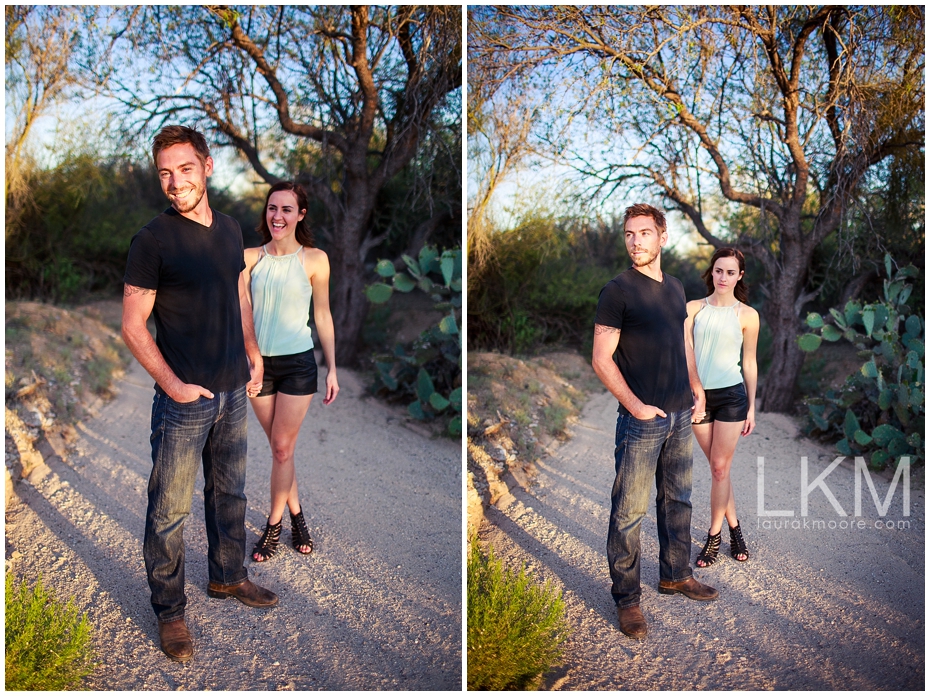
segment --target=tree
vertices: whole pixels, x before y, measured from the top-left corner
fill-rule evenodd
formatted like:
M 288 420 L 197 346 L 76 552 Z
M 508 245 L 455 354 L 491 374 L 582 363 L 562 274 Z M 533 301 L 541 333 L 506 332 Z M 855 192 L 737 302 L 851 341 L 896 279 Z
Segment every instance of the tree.
M 553 104 L 552 116 L 539 138 L 555 146 L 583 121 L 590 144 L 603 134 L 603 149 L 565 154 L 602 195 L 625 187 L 627 191 L 648 190 L 691 220 L 700 236 L 715 247 L 734 245 L 759 260 L 767 274 L 763 314 L 773 334 L 772 363 L 759 396 L 765 410 L 788 411 L 803 358 L 796 342 L 802 309 L 818 293 L 807 273 L 817 247 L 845 222 L 851 199 L 869 170 L 893 154 L 922 148 L 924 137 L 924 11 L 922 7 L 734 6 L 601 8 L 500 7 L 486 12 L 469 29 L 474 62 L 491 65 L 498 61 L 520 66 L 519 77 L 532 70 L 550 80 L 545 102 Z M 733 237 L 723 228 L 711 230 L 709 210 L 722 199 L 732 209 L 751 209 L 755 228 Z
M 126 131 L 138 135 L 179 120 L 200 125 L 220 144 L 234 147 L 266 184 L 295 177 L 326 209 L 327 220 L 316 228 L 324 237 L 332 268 L 331 293 L 339 363 L 353 363 L 368 305 L 364 291 L 366 258 L 387 237 L 388 231 L 376 232 L 372 222 L 380 192 L 414 159 L 422 145 L 445 123 L 459 119 L 455 90 L 461 86 L 461 11 L 459 7 L 271 7 L 140 7 L 125 11 L 114 32 L 123 38 L 122 49 L 100 73 L 111 81 L 112 93 L 127 107 Z M 130 66 L 135 69 L 136 80 L 126 78 Z M 449 211 L 434 211 L 440 218 Z
M 491 237 L 496 233 L 495 226 L 489 215 L 489 205 L 498 187 L 530 153 L 529 136 L 533 124 L 529 109 L 523 109 L 526 103 L 524 95 L 510 93 L 509 98 L 477 104 L 470 93 L 468 119 L 469 143 L 469 168 L 475 191 L 469 196 L 467 232 L 468 293 L 470 298 L 487 290 L 487 275 L 500 261 L 495 255 L 497 247 Z
M 6 123 L 5 170 L 6 196 L 6 239 L 21 232 L 20 219 L 31 202 L 31 188 L 28 182 L 33 162 L 27 143 L 37 121 L 64 98 L 78 82 L 72 61 L 79 39 L 78 29 L 84 23 L 93 21 L 93 8 L 83 8 L 48 6 L 5 6 L 6 33 L 5 37 Z

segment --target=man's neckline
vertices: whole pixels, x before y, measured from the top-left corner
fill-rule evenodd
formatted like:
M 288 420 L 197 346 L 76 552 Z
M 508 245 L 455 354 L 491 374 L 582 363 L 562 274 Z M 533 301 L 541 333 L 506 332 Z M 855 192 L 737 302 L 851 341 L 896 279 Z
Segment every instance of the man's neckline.
M 165 214 L 171 215 L 173 217 L 186 221 L 186 222 L 200 227 L 207 230 L 213 229 L 217 220 L 217 212 L 211 209 L 211 217 L 212 219 L 210 225 L 206 225 L 183 214 L 177 211 L 173 206 L 169 206 L 165 211 Z
M 644 272 L 640 270 L 635 266 L 631 265 L 630 269 L 635 271 L 641 275 L 651 280 L 660 284 L 664 283 L 665 274 L 660 268 L 659 272 L 661 277 L 658 280 L 651 275 Z

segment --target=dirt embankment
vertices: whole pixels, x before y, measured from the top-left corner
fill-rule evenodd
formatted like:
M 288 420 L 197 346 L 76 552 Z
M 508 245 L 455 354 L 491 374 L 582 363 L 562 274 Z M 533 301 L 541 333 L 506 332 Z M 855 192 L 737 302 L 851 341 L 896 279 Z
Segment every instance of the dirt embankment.
M 114 397 L 113 382 L 122 375 L 131 355 L 119 335 L 121 305 L 118 300 L 96 302 L 71 310 L 35 302 L 5 302 L 5 420 L 7 467 L 7 496 L 11 494 L 10 478 L 42 477 L 47 471 L 45 459 L 53 455 L 65 460 L 77 437 L 75 425 L 84 418 L 96 414 L 102 405 Z
M 577 353 L 558 352 L 523 360 L 495 353 L 468 353 L 467 497 L 469 533 L 476 531 L 484 516 L 484 510 L 509 494 L 511 486 L 529 487 L 536 476 L 538 459 L 550 452 L 554 444 L 567 438 L 567 428 L 576 421 L 581 408 L 590 393 L 600 385 L 589 363 Z

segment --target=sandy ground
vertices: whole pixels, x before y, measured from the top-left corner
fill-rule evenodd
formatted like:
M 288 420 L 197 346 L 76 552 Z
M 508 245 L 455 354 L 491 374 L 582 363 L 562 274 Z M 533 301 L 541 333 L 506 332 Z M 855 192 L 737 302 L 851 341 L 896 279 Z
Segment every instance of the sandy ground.
M 658 550 L 654 502 L 642 526 L 642 607 L 650 628 L 646 641 L 633 641 L 618 631 L 605 552 L 610 490 L 614 476 L 613 449 L 617 402 L 606 392 L 589 400 L 571 440 L 539 463 L 539 479 L 529 493 L 518 489 L 488 510 L 482 535 L 510 565 L 525 562 L 538 581 L 550 580 L 564 592 L 571 635 L 565 646 L 563 664 L 547 674 L 543 688 L 573 690 L 671 690 L 712 689 L 899 690 L 924 688 L 925 612 L 924 585 L 925 518 L 924 493 L 911 485 L 908 517 L 903 514 L 903 482 L 899 481 L 884 517 L 878 514 L 866 481 L 862 481 L 861 516 L 855 518 L 856 478 L 853 466 L 843 462 L 823 480 L 846 516 L 841 516 L 820 487 L 810 492 L 806 518 L 801 512 L 801 457 L 808 457 L 810 483 L 839 455 L 798 437 L 795 423 L 785 415 L 760 414 L 756 432 L 740 441 L 732 471 L 739 518 L 752 556 L 747 564 L 731 559 L 726 531 L 721 549 L 725 557 L 710 569 L 695 569 L 695 577 L 719 589 L 721 598 L 708 604 L 658 593 Z M 692 527 L 693 560 L 702 546 L 709 523 L 710 477 L 708 463 L 695 442 Z M 764 457 L 764 499 L 761 511 L 758 502 L 758 457 Z M 890 482 L 874 476 L 879 497 L 883 502 Z M 760 513 L 793 510 L 793 516 L 771 517 Z
M 335 404 L 325 408 L 320 397 L 313 402 L 296 449 L 302 503 L 316 547 L 311 557 L 299 556 L 290 546 L 289 522 L 281 536 L 286 546 L 270 563 L 249 565 L 250 578 L 280 594 L 280 605 L 270 610 L 251 609 L 234 600 L 217 600 L 206 597 L 207 569 L 201 476 L 186 529 L 188 622 L 195 639 L 195 658 L 187 664 L 172 663 L 160 650 L 141 554 L 147 482 L 151 467 L 149 439 L 152 381 L 135 361 L 118 385 L 120 393 L 96 418 L 80 425 L 78 447 L 68 463 L 50 461 L 51 472 L 35 484 L 20 482 L 6 514 L 6 566 L 32 582 L 39 573 L 61 598 L 72 598 L 91 621 L 100 664 L 84 686 L 96 690 L 460 690 L 462 682 L 461 653 L 461 447 L 456 441 L 429 437 L 404 427 L 403 412 L 362 397 L 365 384 L 351 370 L 339 370 L 342 390 Z M 246 524 L 249 550 L 263 528 L 269 505 L 270 452 L 265 436 L 250 410 Z

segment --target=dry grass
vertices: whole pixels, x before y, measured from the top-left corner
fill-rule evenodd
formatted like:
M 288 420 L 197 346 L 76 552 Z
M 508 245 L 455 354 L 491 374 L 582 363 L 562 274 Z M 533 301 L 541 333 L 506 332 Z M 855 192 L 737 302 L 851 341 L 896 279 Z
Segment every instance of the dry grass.
M 523 360 L 495 353 L 468 353 L 468 426 L 470 435 L 483 435 L 486 429 L 504 423 L 507 427 L 496 428 L 491 434 L 508 431 L 513 441 L 526 456 L 532 457 L 538 447 L 537 443 L 544 445 L 553 438 L 564 439 L 567 435 L 567 428 L 577 415 L 588 394 L 600 385 L 589 364 L 579 355 L 570 353 L 555 353 Z
M 119 335 L 119 301 L 97 303 L 82 309 L 70 310 L 35 302 L 6 302 L 5 387 L 8 446 L 11 438 L 22 460 L 23 475 L 28 475 L 30 445 L 43 436 L 60 456 L 75 437 L 74 425 L 86 416 L 93 403 L 111 398 L 114 378 L 121 374 L 131 355 Z
M 536 461 L 553 441 L 566 439 L 588 395 L 601 386 L 589 363 L 580 355 L 566 352 L 549 354 L 523 360 L 495 353 L 469 353 L 467 357 L 467 419 L 468 515 L 470 528 L 475 528 L 483 514 L 483 506 L 493 503 L 508 490 L 502 479 L 508 472 L 525 488 L 531 486 L 536 474 Z

